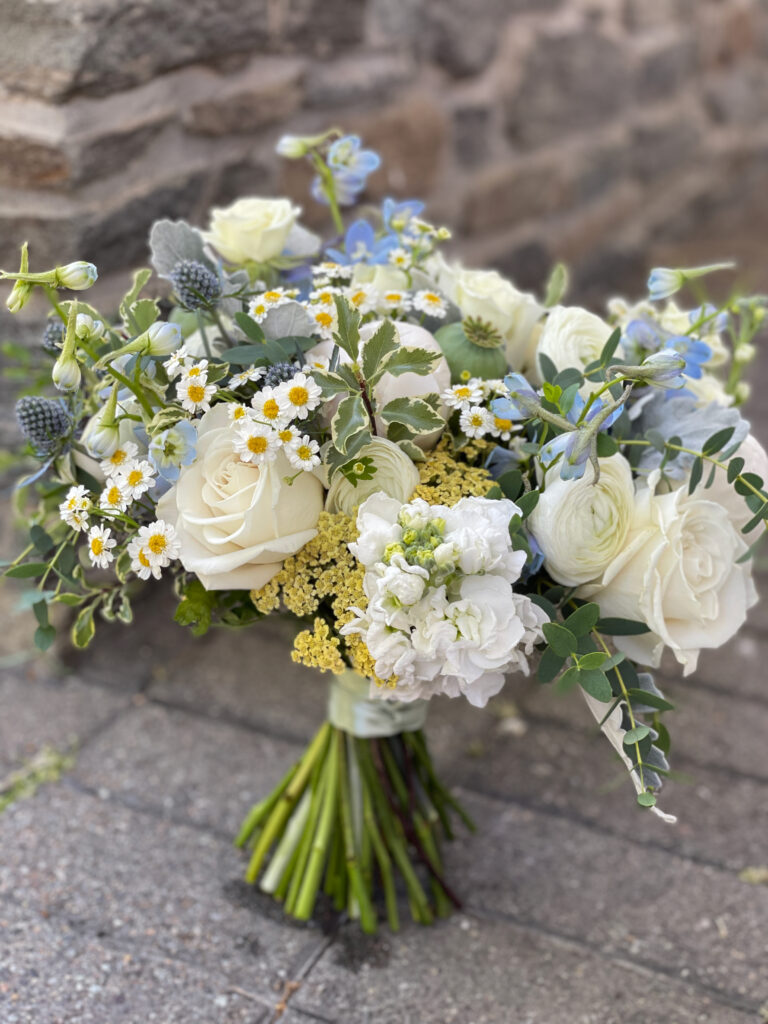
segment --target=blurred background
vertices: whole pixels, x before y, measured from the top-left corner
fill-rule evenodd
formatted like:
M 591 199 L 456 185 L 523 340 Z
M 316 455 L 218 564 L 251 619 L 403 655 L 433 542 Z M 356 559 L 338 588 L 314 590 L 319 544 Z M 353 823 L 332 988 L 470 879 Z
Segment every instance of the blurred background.
M 600 301 L 608 292 L 641 292 L 649 265 L 737 257 L 752 288 L 768 286 L 762 241 L 768 224 L 768 5 L 762 0 L 346 0 L 83 0 L 3 0 L 3 33 L 0 39 L 0 265 L 14 267 L 19 242 L 28 238 L 35 268 L 77 257 L 94 261 L 105 278 L 145 261 L 147 228 L 158 216 L 183 217 L 202 224 L 208 208 L 246 194 L 289 194 L 305 207 L 305 221 L 324 225 L 326 213 L 308 197 L 305 169 L 276 158 L 273 145 L 282 132 L 312 132 L 335 124 L 359 134 L 384 157 L 367 195 L 425 198 L 431 220 L 454 227 L 457 247 L 467 265 L 496 265 L 524 288 L 539 288 L 555 259 L 574 266 L 574 299 Z

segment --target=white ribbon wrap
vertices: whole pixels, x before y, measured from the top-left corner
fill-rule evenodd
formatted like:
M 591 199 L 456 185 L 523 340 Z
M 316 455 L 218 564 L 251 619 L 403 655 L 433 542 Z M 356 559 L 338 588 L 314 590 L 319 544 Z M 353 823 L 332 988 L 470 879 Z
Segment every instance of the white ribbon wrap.
M 328 719 L 332 725 L 358 738 L 379 738 L 397 735 L 403 732 L 419 730 L 425 724 L 428 701 L 418 700 L 407 703 L 382 699 L 369 699 L 370 681 L 352 670 L 333 677 L 330 685 L 328 703 Z

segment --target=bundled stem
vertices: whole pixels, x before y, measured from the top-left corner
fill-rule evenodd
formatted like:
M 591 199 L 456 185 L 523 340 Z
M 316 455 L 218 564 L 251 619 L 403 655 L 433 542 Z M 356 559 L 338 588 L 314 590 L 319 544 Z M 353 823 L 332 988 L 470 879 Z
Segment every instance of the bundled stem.
M 381 905 L 390 929 L 399 930 L 398 883 L 403 888 L 413 920 L 426 925 L 461 904 L 445 880 L 440 847 L 442 838 L 452 838 L 451 817 L 456 813 L 472 831 L 471 821 L 437 777 L 421 730 L 380 739 L 359 739 L 326 722 L 297 762 L 268 797 L 253 808 L 244 822 L 235 843 L 252 851 L 245 878 L 283 903 L 286 913 L 301 921 L 311 918 L 321 887 L 339 912 L 346 908 L 368 934 L 376 931 Z

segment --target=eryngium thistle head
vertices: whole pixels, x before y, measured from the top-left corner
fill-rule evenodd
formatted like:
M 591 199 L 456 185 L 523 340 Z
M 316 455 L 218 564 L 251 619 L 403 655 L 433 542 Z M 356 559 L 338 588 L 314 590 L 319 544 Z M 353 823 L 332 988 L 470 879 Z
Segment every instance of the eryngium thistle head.
M 52 451 L 60 439 L 68 435 L 71 429 L 71 420 L 69 415 L 61 401 L 35 396 L 25 396 L 18 400 L 15 407 L 17 421 L 20 429 L 38 452 L 45 453 Z
M 268 368 L 262 381 L 262 386 L 266 386 L 275 387 L 279 384 L 293 379 L 299 369 L 298 365 L 288 362 L 274 364 L 274 365 Z
M 61 348 L 65 331 L 65 324 L 58 318 L 48 320 L 44 329 L 41 341 L 41 345 L 44 351 L 53 356 L 57 356 Z
M 195 260 L 180 260 L 174 267 L 169 276 L 176 295 L 182 305 L 190 310 L 195 310 L 212 305 L 221 295 L 221 282 L 215 273 L 203 263 Z

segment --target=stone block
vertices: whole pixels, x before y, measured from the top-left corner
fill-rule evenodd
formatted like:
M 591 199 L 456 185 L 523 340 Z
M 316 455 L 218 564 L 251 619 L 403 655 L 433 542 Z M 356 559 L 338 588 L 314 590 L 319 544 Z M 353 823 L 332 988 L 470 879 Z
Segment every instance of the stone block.
M 327 61 L 317 62 L 309 69 L 306 82 L 307 105 L 316 108 L 325 109 L 348 105 L 352 99 L 356 103 L 374 102 L 380 105 L 395 90 L 409 83 L 414 77 L 416 65 L 408 53 L 376 53 L 360 52 Z
M 529 220 L 548 216 L 568 203 L 570 197 L 566 166 L 561 154 L 552 153 L 544 158 L 528 160 L 510 159 L 505 163 L 480 170 L 473 175 L 465 197 L 461 222 L 464 230 L 471 235 L 513 226 Z
M 696 161 L 699 156 L 703 138 L 700 108 L 694 104 L 687 104 L 668 115 L 642 117 L 633 126 L 628 151 L 627 164 L 631 173 L 642 182 L 652 181 L 663 175 L 682 171 Z
M 665 28 L 690 16 L 697 0 L 654 0 L 650 3 L 645 0 L 625 0 L 623 19 L 626 26 L 632 30 L 645 30 Z
M 695 37 L 687 28 L 676 32 L 667 32 L 655 34 L 640 47 L 639 60 L 640 65 L 637 78 L 637 96 L 641 103 L 648 103 L 669 98 L 676 94 L 694 74 L 697 68 L 697 49 Z
M 614 39 L 590 29 L 574 29 L 570 31 L 541 33 L 524 58 L 514 87 L 506 99 L 506 127 L 510 140 L 522 147 L 528 148 L 559 139 L 568 134 L 602 126 L 628 104 L 633 86 L 633 74 L 628 56 Z
M 59 187 L 71 179 L 71 169 L 69 157 L 62 149 L 33 139 L 18 137 L 0 138 L 0 146 L 3 152 L 3 161 L 0 165 L 0 187 L 43 188 Z
M 295 61 L 277 58 L 254 62 L 246 74 L 236 75 L 213 83 L 183 114 L 183 122 L 190 132 L 211 136 L 250 134 L 265 126 L 283 121 L 299 108 L 303 96 L 302 81 L 302 63 Z
M 708 111 L 713 120 L 719 124 L 740 124 L 753 126 L 765 116 L 766 104 L 768 100 L 768 71 L 762 63 L 743 61 L 733 68 L 716 74 L 707 79 L 704 89 L 704 100 Z

